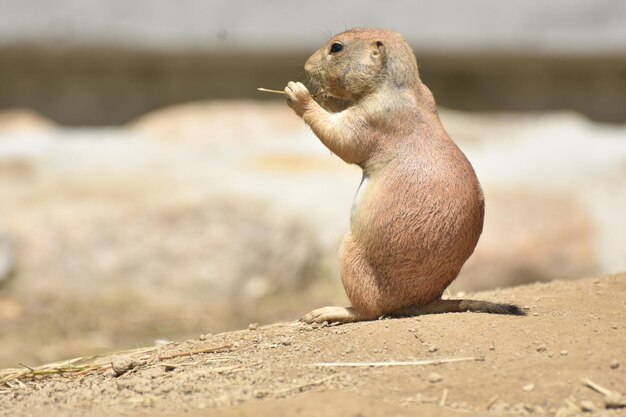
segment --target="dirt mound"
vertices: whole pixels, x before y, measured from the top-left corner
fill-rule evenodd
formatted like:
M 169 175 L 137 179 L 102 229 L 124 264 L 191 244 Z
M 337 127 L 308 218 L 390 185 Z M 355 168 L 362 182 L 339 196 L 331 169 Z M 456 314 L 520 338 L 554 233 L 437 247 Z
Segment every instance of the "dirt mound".
M 253 142 L 258 142 L 260 138 L 271 137 L 290 137 L 294 132 L 302 129 L 303 123 L 289 112 L 283 101 L 269 102 L 246 101 L 242 100 L 232 101 L 206 101 L 192 102 L 168 107 L 150 112 L 127 124 L 132 131 L 155 139 L 169 141 L 200 141 L 237 143 L 242 144 Z
M 21 108 L 17 108 L 0 111 L 0 136 L 11 134 L 23 134 L 54 131 L 57 128 L 54 122 L 42 115 L 29 109 Z
M 583 407 L 600 416 L 624 416 L 625 408 L 607 408 L 605 397 L 582 383 L 585 378 L 615 393 L 623 392 L 626 382 L 624 347 L 626 343 L 626 273 L 600 278 L 554 282 L 475 294 L 471 298 L 517 303 L 528 311 L 528 317 L 517 317 L 462 313 L 377 321 L 332 327 L 312 327 L 296 323 L 279 324 L 214 335 L 203 335 L 198 339 L 128 352 L 114 356 L 59 364 L 67 373 L 63 376 L 33 376 L 37 371 L 22 370 L 18 381 L 15 371 L 0 371 L 0 416 L 71 415 L 109 415 L 116 413 L 171 413 L 196 412 L 200 415 L 310 416 L 381 415 L 458 415 L 462 412 L 519 415 L 579 415 Z M 49 366 L 46 372 L 59 373 Z

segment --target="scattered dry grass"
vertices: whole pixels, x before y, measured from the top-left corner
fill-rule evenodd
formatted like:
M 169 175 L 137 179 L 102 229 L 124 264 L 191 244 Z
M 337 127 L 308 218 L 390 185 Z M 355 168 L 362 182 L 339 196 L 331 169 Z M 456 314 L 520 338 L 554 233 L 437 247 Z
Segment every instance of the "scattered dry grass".
M 128 370 L 151 365 L 167 360 L 183 357 L 192 357 L 199 354 L 220 352 L 229 349 L 232 345 L 222 345 L 220 346 L 177 352 L 159 352 L 159 347 L 140 348 L 116 352 L 104 355 L 79 357 L 64 361 L 47 364 L 37 367 L 33 367 L 20 363 L 23 368 L 0 369 L 0 385 L 5 385 L 11 388 L 22 385 L 24 381 L 32 381 L 47 377 L 57 376 L 72 377 L 79 377 L 94 372 L 103 372 L 113 368 L 113 358 L 124 357 L 130 365 Z M 180 366 L 171 364 L 162 363 L 166 366 Z

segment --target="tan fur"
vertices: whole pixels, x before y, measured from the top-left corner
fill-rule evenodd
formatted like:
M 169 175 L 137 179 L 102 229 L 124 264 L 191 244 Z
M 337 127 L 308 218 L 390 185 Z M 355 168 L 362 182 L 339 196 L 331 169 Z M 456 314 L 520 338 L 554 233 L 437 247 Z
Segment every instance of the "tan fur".
M 290 82 L 285 89 L 289 104 L 306 122 L 324 145 L 347 163 L 356 164 L 363 169 L 363 183 L 357 194 L 351 216 L 351 225 L 341 249 L 341 278 L 353 308 L 332 307 L 315 310 L 303 318 L 306 322 L 370 320 L 385 315 L 393 316 L 426 312 L 459 311 L 459 305 L 478 311 L 487 311 L 472 304 L 438 304 L 429 311 L 425 307 L 439 299 L 445 289 L 455 278 L 477 244 L 483 226 L 484 206 L 482 191 L 473 169 L 466 157 L 448 136 L 439 119 L 432 94 L 420 79 L 415 58 L 410 48 L 400 34 L 385 30 L 357 29 L 336 35 L 308 59 L 304 70 L 322 87 L 323 106 L 315 102 L 303 84 Z M 340 42 L 344 48 L 331 54 L 330 46 Z

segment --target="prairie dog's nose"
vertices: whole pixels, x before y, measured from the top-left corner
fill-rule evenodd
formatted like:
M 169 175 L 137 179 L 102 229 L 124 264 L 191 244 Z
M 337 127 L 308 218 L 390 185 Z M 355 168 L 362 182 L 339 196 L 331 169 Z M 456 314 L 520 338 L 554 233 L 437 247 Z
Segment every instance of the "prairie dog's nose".
M 316 63 L 315 65 L 316 59 L 316 54 L 315 54 L 310 57 L 307 60 L 304 67 L 306 73 L 309 75 L 313 72 L 315 71 Z

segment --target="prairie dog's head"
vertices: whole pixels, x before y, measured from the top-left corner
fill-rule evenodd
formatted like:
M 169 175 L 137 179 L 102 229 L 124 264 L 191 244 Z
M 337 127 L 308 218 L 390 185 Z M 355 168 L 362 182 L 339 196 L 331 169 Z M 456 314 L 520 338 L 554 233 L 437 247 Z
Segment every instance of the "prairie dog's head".
M 305 64 L 305 70 L 312 80 L 320 85 L 324 94 L 342 100 L 357 100 L 384 85 L 397 88 L 413 86 L 419 81 L 415 58 L 410 48 L 401 35 L 393 31 L 373 29 L 354 29 L 339 34 L 333 37 L 310 57 Z

